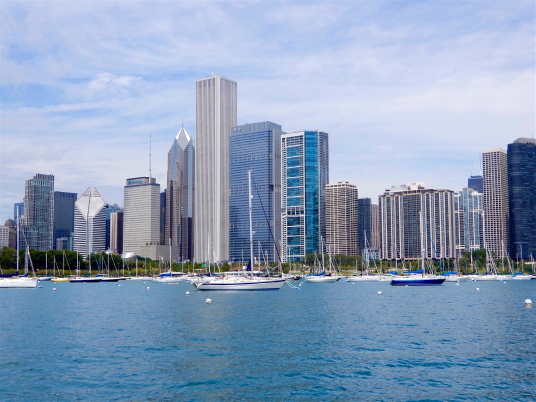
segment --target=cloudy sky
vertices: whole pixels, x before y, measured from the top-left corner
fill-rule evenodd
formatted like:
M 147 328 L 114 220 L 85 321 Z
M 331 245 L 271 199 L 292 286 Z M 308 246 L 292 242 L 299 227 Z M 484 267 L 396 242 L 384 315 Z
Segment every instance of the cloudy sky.
M 13 215 L 13 203 L 23 200 L 25 180 L 38 173 L 55 175 L 55 190 L 82 193 L 88 186 L 96 186 L 107 202 L 123 205 L 124 179 L 148 174 L 149 132 L 153 140 L 153 175 L 162 185 L 165 180 L 168 149 L 182 124 L 195 137 L 195 80 L 217 73 L 238 82 L 238 124 L 269 120 L 282 125 L 285 132 L 316 128 L 330 133 L 330 182 L 348 181 L 358 186 L 361 197 L 369 196 L 374 200 L 390 185 L 423 180 L 427 187 L 462 190 L 473 167 L 479 173 L 480 152 L 496 146 L 504 148 L 516 138 L 535 136 L 535 2 L 529 1 L 450 1 L 204 2 L 103 2 L 0 2 L 1 143 L 0 222 Z

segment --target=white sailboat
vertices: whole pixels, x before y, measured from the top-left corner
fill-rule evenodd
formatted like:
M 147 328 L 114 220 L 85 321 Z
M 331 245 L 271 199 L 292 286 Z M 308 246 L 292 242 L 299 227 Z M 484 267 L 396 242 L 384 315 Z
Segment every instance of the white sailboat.
M 347 278 L 346 282 L 378 282 L 382 280 L 384 276 L 378 275 L 370 275 L 370 262 L 369 247 L 367 239 L 366 232 L 364 232 L 365 246 L 365 270 L 364 274 L 352 276 Z
M 223 275 L 208 277 L 204 276 L 198 277 L 189 277 L 185 279 L 199 290 L 276 290 L 280 289 L 286 281 L 284 278 L 262 277 L 258 277 L 251 274 L 251 271 L 247 271 L 244 275 Z M 249 204 L 250 247 L 250 268 L 253 269 L 253 242 L 252 219 L 252 205 L 251 182 L 251 170 L 248 170 Z

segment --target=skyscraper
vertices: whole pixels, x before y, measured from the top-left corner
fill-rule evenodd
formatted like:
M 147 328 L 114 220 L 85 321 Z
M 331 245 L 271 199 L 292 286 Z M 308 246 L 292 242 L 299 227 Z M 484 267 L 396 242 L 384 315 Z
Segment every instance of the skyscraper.
M 165 244 L 169 245 L 170 240 L 179 260 L 191 260 L 193 256 L 193 227 L 194 197 L 195 153 L 193 141 L 183 126 L 177 135 L 168 153 L 168 162 L 165 217 L 165 222 L 164 226 L 165 234 Z
M 327 250 L 330 254 L 335 255 L 339 254 L 346 255 L 359 255 L 358 238 L 358 187 L 345 181 L 332 184 L 328 184 L 326 188 L 326 242 Z
M 123 252 L 123 218 L 124 216 L 123 211 L 118 211 L 110 213 L 110 244 L 109 249 L 113 252 L 120 254 L 124 253 Z
M 324 245 L 326 234 L 326 189 L 329 179 L 329 156 L 328 133 L 317 131 L 303 131 L 282 135 L 282 146 L 281 150 L 282 164 L 282 240 L 283 262 L 302 260 L 306 255 L 326 251 Z
M 74 216 L 73 250 L 78 252 L 86 258 L 92 253 L 97 252 L 104 252 L 106 249 L 106 203 L 96 188 L 89 187 L 75 203 Z
M 508 247 L 510 239 L 509 234 L 509 216 L 508 193 L 508 179 L 507 154 L 502 148 L 493 148 L 483 153 L 483 171 L 484 187 L 483 198 L 484 220 L 484 229 L 483 233 L 484 247 L 494 253 L 497 258 L 506 257 L 506 250 Z
M 58 238 L 71 237 L 74 231 L 74 219 L 75 203 L 77 199 L 77 193 L 54 191 L 54 233 L 53 244 L 56 249 L 56 242 Z
M 237 83 L 218 75 L 196 81 L 196 157 L 195 180 L 194 240 L 194 258 L 196 262 L 208 261 L 212 262 L 228 260 L 229 254 L 229 144 L 230 128 L 237 125 Z
M 536 258 L 536 139 L 520 138 L 508 145 L 507 161 L 508 163 L 509 202 L 510 220 L 510 256 L 513 258 L 525 259 Z
M 424 183 L 418 182 L 407 185 L 393 186 L 379 197 L 380 223 L 380 251 L 383 259 L 393 260 L 397 259 L 418 260 L 421 256 L 421 232 L 422 232 L 426 258 L 455 258 L 454 213 L 453 192 L 449 190 L 441 190 L 425 189 Z M 420 219 L 421 211 L 423 218 L 423 227 L 421 231 Z
M 237 261 L 249 261 L 250 256 L 248 180 L 248 170 L 252 170 L 252 217 L 254 252 L 255 260 L 279 261 L 281 231 L 281 126 L 270 122 L 257 123 L 238 126 L 231 129 L 230 144 L 230 210 L 229 214 L 230 220 L 229 243 L 230 259 Z
M 483 248 L 482 237 L 483 226 L 482 219 L 482 207 L 483 205 L 482 194 L 471 188 L 465 188 L 459 193 L 454 194 L 455 226 L 456 250 L 459 255 L 468 252 Z
M 363 256 L 365 255 L 363 250 L 365 249 L 365 235 L 368 242 L 368 246 L 370 249 L 372 242 L 372 204 L 370 198 L 362 198 L 358 200 L 358 216 L 357 235 L 359 250 L 359 254 Z
M 154 178 L 147 177 L 127 178 L 124 190 L 124 212 L 123 235 L 123 253 L 133 253 L 139 256 L 142 247 L 148 245 L 155 245 L 160 243 L 160 186 Z
M 372 227 L 371 228 L 371 247 L 374 249 L 379 249 L 379 208 L 378 204 L 371 204 Z
M 482 194 L 483 192 L 483 176 L 481 175 L 471 175 L 468 179 L 468 185 L 467 187 L 471 188 Z
M 23 217 L 22 230 L 19 231 L 20 235 L 20 247 L 24 247 L 28 246 L 33 250 L 47 251 L 53 248 L 54 197 L 54 175 L 36 174 L 33 178 L 25 181 L 24 213 Z

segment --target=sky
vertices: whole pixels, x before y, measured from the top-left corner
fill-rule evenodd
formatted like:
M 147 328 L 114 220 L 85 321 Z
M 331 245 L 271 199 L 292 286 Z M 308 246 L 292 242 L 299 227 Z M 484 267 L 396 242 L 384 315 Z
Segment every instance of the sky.
M 123 206 L 123 187 L 127 178 L 149 175 L 149 140 L 152 136 L 152 174 L 164 191 L 167 167 L 167 153 L 182 125 L 195 138 L 195 81 L 217 73 L 238 82 L 238 124 L 271 121 L 281 125 L 286 132 L 318 129 L 329 133 L 330 161 L 330 182 L 347 181 L 358 186 L 360 197 L 376 198 L 392 185 L 420 181 L 428 187 L 461 191 L 471 173 L 480 173 L 480 153 L 496 146 L 505 149 L 515 138 L 535 136 L 535 1 L 290 1 L 196 2 L 169 1 L 27 2 L 2 0 L 0 10 L 0 222 L 13 216 L 13 204 L 24 199 L 24 182 L 38 173 L 55 175 L 55 190 L 82 193 L 91 185 L 97 188 L 106 202 Z

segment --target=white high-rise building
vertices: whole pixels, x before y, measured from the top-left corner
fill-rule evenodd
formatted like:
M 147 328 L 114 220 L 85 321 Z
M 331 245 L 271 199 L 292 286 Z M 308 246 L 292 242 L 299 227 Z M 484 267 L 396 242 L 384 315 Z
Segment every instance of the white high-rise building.
M 154 178 L 147 177 L 127 178 L 124 190 L 123 240 L 123 254 L 132 253 L 136 255 L 140 255 L 141 248 L 147 245 L 155 245 L 160 243 L 160 186 Z
M 228 260 L 229 256 L 229 142 L 230 128 L 237 125 L 237 83 L 218 75 L 196 81 L 196 146 L 194 232 L 194 261 L 199 262 L 208 261 L 212 262 Z
M 468 252 L 483 248 L 482 239 L 482 194 L 471 188 L 464 188 L 461 192 L 454 195 L 456 249 L 458 255 Z
M 358 238 L 358 187 L 343 181 L 338 183 L 326 185 L 326 240 L 327 252 L 333 255 L 339 254 L 346 255 L 359 255 Z M 369 248 L 372 240 L 368 239 Z
M 506 257 L 506 252 L 509 242 L 509 215 L 508 182 L 507 155 L 506 151 L 500 148 L 493 148 L 483 153 L 483 178 L 484 184 L 483 188 L 484 228 L 483 235 L 484 247 L 494 253 L 497 258 Z
M 96 188 L 89 187 L 75 203 L 74 212 L 74 221 L 73 250 L 78 252 L 87 258 L 88 255 L 95 252 L 104 252 L 106 248 L 106 209 L 107 205 Z

